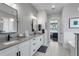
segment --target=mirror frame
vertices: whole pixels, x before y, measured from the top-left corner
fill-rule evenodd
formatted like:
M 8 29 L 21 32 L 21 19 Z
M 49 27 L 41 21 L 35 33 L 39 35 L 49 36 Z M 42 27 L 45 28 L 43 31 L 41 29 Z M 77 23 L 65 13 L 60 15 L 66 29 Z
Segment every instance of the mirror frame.
M 15 15 L 17 24 L 16 28 L 17 26 L 16 31 L 17 33 L 18 31 L 18 10 L 13 8 L 13 7 L 10 6 L 4 3 L 1 4 L 4 4 L 13 9 L 16 11 L 16 15 Z

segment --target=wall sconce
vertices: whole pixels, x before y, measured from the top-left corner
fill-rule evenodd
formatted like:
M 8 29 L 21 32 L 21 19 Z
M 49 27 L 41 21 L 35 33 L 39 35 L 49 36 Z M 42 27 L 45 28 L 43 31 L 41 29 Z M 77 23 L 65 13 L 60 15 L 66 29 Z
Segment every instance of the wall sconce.
M 33 19 L 37 20 L 37 18 L 33 15 L 31 13 L 31 19 Z
M 10 21 L 13 22 L 15 20 L 12 18 L 10 18 Z

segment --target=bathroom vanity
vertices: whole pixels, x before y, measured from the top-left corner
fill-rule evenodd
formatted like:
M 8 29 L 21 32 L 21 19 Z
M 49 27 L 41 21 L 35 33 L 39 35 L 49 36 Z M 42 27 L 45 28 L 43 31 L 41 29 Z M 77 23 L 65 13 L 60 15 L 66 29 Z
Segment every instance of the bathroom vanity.
M 36 35 L 32 34 L 27 37 L 14 37 L 12 38 L 8 41 L 5 40 L 4 42 L 0 42 L 0 56 L 31 56 L 35 54 L 41 46 L 45 44 L 45 33 L 40 33 L 42 34 L 34 34 Z M 3 34 L 3 33 L 2 32 L 2 34 Z
M 44 34 L 38 34 L 36 35 L 32 35 L 28 38 L 24 37 L 25 38 L 16 38 L 16 39 L 12 41 L 6 42 L 0 44 L 0 56 L 31 56 L 37 52 L 37 51 L 40 47 L 41 46 L 43 45 L 44 39 Z
M 18 25 L 21 26 L 21 25 L 19 24 L 23 24 L 22 23 L 18 24 L 18 16 L 17 10 L 7 5 L 2 3 L 1 5 L 0 3 L 0 56 L 30 56 L 34 55 L 41 46 L 46 44 L 45 41 L 46 43 L 45 39 L 47 39 L 44 37 L 47 37 L 47 33 L 45 34 L 46 33 L 39 33 L 41 34 L 38 33 L 32 34 L 27 37 L 26 36 L 22 37 L 17 37 L 18 32 L 20 34 L 24 34 L 24 33 L 26 30 L 27 29 L 23 30 L 23 28 L 22 29 L 22 32 L 20 33 L 18 31 Z M 34 28 L 32 29 L 36 30 L 36 27 L 37 23 L 34 23 L 33 26 Z M 5 7 L 6 9 L 7 10 L 4 9 Z M 25 27 L 23 25 L 22 27 Z M 44 32 L 44 30 L 42 31 Z M 11 38 L 10 36 L 11 34 Z M 4 39 L 3 37 L 4 35 Z M 7 39 L 8 37 L 8 41 Z M 2 41 L 3 40 L 5 41 Z

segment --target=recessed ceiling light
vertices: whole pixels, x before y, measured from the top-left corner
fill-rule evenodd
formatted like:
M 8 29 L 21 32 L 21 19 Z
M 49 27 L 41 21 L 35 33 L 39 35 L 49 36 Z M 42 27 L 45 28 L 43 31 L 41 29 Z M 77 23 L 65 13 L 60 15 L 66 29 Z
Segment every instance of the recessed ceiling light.
M 54 5 L 52 5 L 53 10 L 56 6 Z

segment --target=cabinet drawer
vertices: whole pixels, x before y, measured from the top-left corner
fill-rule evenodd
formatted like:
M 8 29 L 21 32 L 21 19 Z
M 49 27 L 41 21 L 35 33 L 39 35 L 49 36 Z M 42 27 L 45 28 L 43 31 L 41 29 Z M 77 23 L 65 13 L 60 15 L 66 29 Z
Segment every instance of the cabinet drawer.
M 31 46 L 31 55 L 33 55 L 38 49 L 39 48 L 37 43 L 33 43 Z
M 38 45 L 37 42 L 33 42 L 32 44 L 31 42 L 31 49 L 37 48 Z
M 32 44 L 33 42 L 37 42 L 37 38 L 33 38 L 35 39 L 31 39 Z
M 32 46 L 31 49 L 31 55 L 33 55 L 36 51 L 37 53 L 38 47 L 39 49 L 38 45 L 34 45 L 36 46 Z
M 41 45 L 43 45 L 43 39 L 40 37 L 39 36 L 38 43 L 39 48 Z
M 34 48 L 32 47 L 37 46 L 38 42 L 38 38 L 35 38 L 31 40 L 31 47 Z

